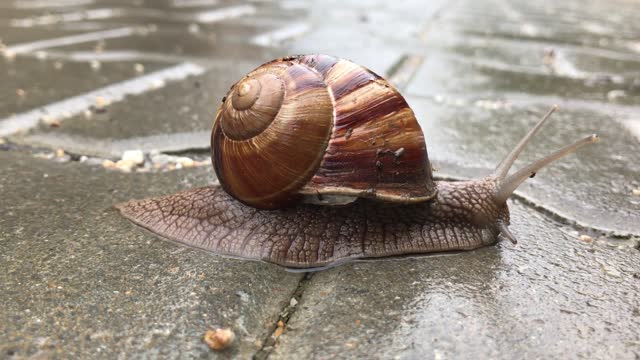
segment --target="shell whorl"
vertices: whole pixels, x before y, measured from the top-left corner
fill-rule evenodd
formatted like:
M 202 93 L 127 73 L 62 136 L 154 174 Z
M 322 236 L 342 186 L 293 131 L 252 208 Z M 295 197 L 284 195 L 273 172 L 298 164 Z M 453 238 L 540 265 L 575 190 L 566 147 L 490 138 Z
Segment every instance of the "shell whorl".
M 279 208 L 291 203 L 300 196 L 342 195 L 371 198 L 398 203 L 422 202 L 433 198 L 436 192 L 423 133 L 412 111 L 398 91 L 385 80 L 368 69 L 349 61 L 325 55 L 302 55 L 275 60 L 258 67 L 233 86 L 217 113 L 212 134 L 212 157 L 217 175 L 223 188 L 238 200 L 257 208 Z
M 284 62 L 272 62 L 254 70 L 233 86 L 218 112 L 212 133 L 212 156 L 215 169 L 221 184 L 226 191 L 244 203 L 259 208 L 278 208 L 298 197 L 298 191 L 314 175 L 327 145 L 333 121 L 333 108 L 328 90 L 319 74 L 304 65 Z
M 281 107 L 284 96 L 284 82 L 276 75 L 268 73 L 263 73 L 249 77 L 239 82 L 223 109 L 224 114 L 221 118 L 220 124 L 225 135 L 234 140 L 247 140 L 261 133 L 271 124 Z

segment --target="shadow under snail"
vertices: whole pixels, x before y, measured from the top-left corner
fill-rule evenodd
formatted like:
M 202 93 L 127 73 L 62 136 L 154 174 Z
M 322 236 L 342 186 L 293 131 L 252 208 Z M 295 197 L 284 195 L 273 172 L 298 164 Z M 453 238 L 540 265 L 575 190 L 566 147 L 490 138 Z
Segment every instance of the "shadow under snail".
M 398 91 L 384 79 L 367 69 L 349 61 L 325 55 L 300 55 L 273 60 L 252 71 L 232 87 L 217 112 L 211 136 L 212 163 L 220 183 L 161 197 L 130 201 L 116 206 L 126 218 L 166 239 L 219 254 L 270 262 L 291 268 L 316 269 L 335 265 L 353 259 L 474 249 L 496 243 L 500 235 L 516 243 L 508 227 L 510 222 L 507 199 L 521 183 L 548 164 L 599 138 L 592 135 L 565 147 L 509 175 L 510 168 L 522 150 L 555 109 L 551 109 L 529 132 L 488 177 L 469 181 L 434 181 L 423 134 L 414 114 Z

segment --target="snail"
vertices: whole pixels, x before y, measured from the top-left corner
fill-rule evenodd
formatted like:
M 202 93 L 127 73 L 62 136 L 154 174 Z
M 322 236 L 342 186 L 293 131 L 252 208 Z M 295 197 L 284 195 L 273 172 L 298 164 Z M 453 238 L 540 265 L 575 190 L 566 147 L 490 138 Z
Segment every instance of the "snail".
M 589 136 L 536 161 L 509 175 L 510 168 L 523 149 L 557 107 L 551 109 L 487 177 L 469 181 L 434 181 L 423 133 L 414 114 L 401 94 L 383 78 L 366 68 L 349 61 L 326 55 L 300 55 L 273 60 L 255 69 L 233 85 L 217 111 L 211 135 L 212 161 L 219 183 L 166 196 L 125 202 L 116 206 L 126 218 L 166 239 L 219 254 L 274 263 L 288 268 L 319 269 L 343 263 L 347 260 L 474 249 L 496 243 L 501 236 L 516 244 L 516 239 L 509 229 L 510 220 L 507 200 L 519 185 L 548 164 L 598 139 L 596 135 Z

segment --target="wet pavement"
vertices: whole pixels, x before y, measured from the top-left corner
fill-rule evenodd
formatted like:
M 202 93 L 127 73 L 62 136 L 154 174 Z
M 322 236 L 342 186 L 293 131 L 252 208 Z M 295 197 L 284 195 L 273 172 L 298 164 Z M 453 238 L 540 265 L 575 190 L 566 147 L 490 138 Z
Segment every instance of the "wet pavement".
M 0 358 L 132 357 L 313 358 L 604 358 L 637 359 L 640 355 L 640 90 L 640 5 L 629 1 L 480 1 L 376 3 L 349 2 L 180 0 L 157 1 L 27 0 L 0 3 L 0 199 L 0 285 Z M 486 175 L 553 103 L 561 108 L 516 164 L 516 168 L 586 134 L 598 133 L 603 141 L 552 166 L 527 181 L 510 204 L 518 246 L 505 243 L 467 253 L 349 264 L 313 274 L 288 273 L 273 265 L 223 258 L 164 242 L 123 220 L 111 205 L 127 199 L 164 194 L 215 181 L 207 157 L 210 125 L 216 108 L 229 86 L 250 69 L 277 56 L 300 53 L 327 53 L 351 59 L 391 78 L 404 94 L 420 120 L 437 177 L 469 178 Z M 238 339 L 229 350 L 215 354 L 201 341 L 205 331 L 219 327 L 232 327 Z M 142 150 L 144 157 L 135 164 L 119 161 L 125 150 Z

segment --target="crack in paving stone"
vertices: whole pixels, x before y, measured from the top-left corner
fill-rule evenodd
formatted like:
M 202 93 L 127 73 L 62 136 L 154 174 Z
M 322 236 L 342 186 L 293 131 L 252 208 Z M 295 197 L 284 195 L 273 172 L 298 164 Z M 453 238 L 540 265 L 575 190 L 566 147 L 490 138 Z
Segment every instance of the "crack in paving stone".
M 304 293 L 308 285 L 314 274 L 313 272 L 308 272 L 301 278 L 288 303 L 282 309 L 279 317 L 275 324 L 272 325 L 269 331 L 269 335 L 262 342 L 259 350 L 253 355 L 252 359 L 257 360 L 266 360 L 278 345 L 278 338 L 283 334 L 290 319 L 296 311 Z
M 84 136 L 72 135 L 64 133 L 58 134 L 38 134 L 10 137 L 9 139 L 18 144 L 24 144 L 28 146 L 39 146 L 51 148 L 63 148 L 73 152 L 80 153 L 90 156 L 105 158 L 116 158 L 121 156 L 124 151 L 138 149 L 147 152 L 156 151 L 169 154 L 184 152 L 210 152 L 210 130 L 206 131 L 197 131 L 145 136 L 122 139 L 103 139 Z
M 397 88 L 400 90 L 404 90 L 409 84 L 420 68 L 424 60 L 424 56 L 416 55 L 404 54 L 392 65 L 390 70 L 387 73 L 387 80 Z

